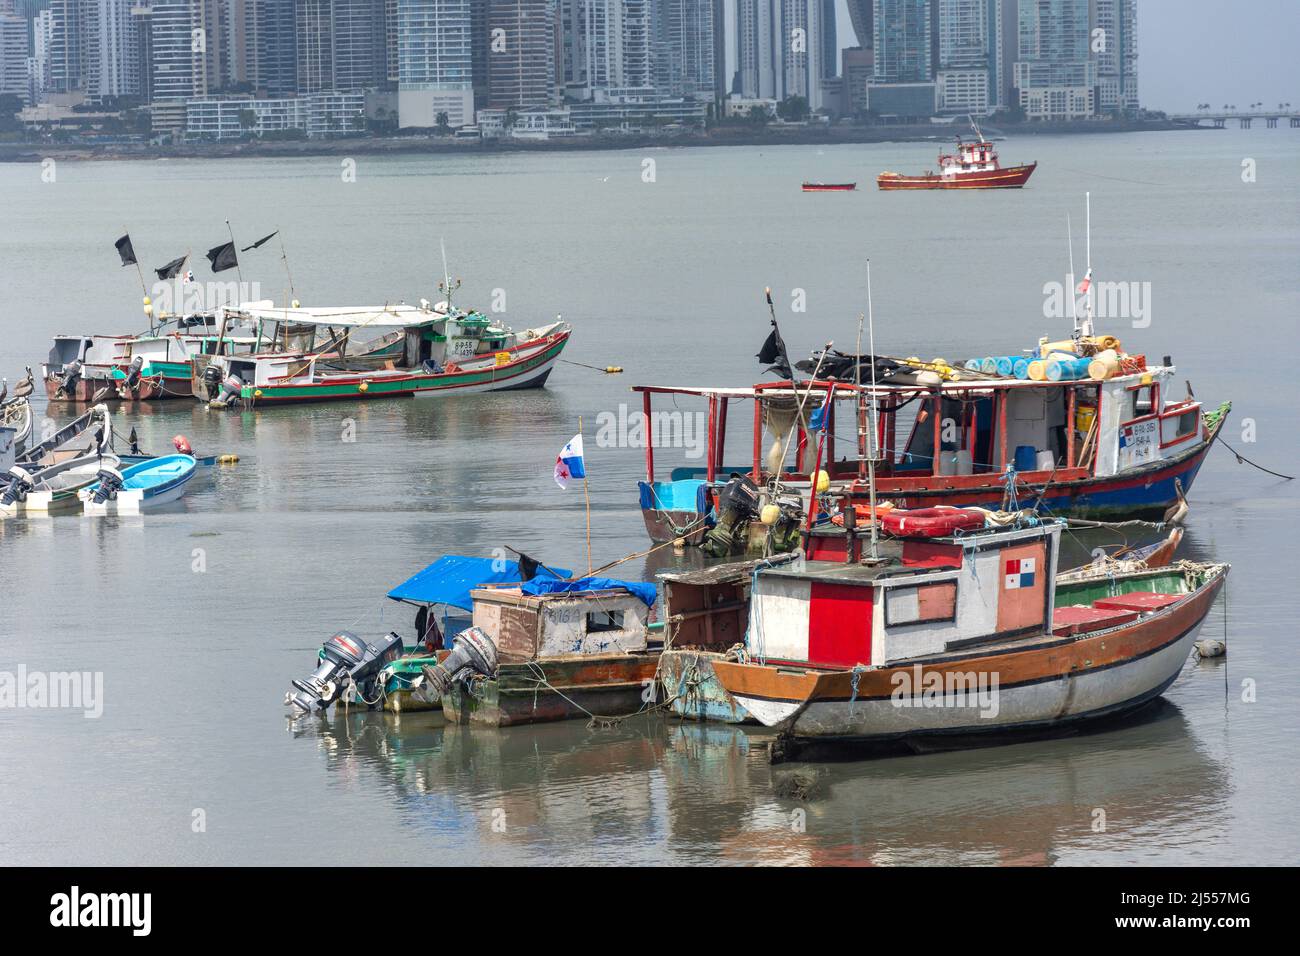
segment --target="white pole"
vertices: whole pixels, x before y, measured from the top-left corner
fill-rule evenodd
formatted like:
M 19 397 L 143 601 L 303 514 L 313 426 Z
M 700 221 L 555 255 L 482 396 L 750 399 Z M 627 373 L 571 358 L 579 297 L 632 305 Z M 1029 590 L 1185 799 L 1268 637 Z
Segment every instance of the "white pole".
M 874 327 L 871 290 L 870 263 L 868 258 L 867 263 L 868 328 L 869 334 L 869 350 L 871 358 L 871 387 L 872 419 L 868 466 L 869 474 L 869 500 L 871 528 L 870 547 L 872 560 L 878 559 L 878 527 L 876 519 L 876 487 L 875 472 L 877 451 L 876 446 L 876 437 L 878 433 L 878 410 L 876 404 L 876 372 L 875 368 Z

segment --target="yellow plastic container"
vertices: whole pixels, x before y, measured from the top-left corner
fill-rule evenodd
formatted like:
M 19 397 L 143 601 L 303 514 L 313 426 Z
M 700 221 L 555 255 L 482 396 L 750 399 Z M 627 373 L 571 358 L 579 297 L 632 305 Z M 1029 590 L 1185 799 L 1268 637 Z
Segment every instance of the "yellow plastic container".
M 1075 424 L 1076 430 L 1085 434 L 1090 431 L 1096 416 L 1096 406 L 1080 405 L 1076 410 L 1076 415 Z

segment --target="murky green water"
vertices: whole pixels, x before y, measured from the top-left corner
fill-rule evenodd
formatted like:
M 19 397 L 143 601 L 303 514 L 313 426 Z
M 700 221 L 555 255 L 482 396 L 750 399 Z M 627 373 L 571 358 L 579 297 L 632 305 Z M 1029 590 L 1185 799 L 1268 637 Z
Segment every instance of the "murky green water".
M 686 862 L 867 863 L 1294 863 L 1300 846 L 1288 816 L 1298 769 L 1295 636 L 1296 490 L 1213 451 L 1195 486 L 1185 554 L 1234 564 L 1226 601 L 1213 610 L 1206 634 L 1229 634 L 1229 659 L 1188 665 L 1161 705 L 1108 732 L 976 751 L 791 768 L 767 765 L 762 731 L 644 719 L 607 732 L 575 723 L 502 731 L 442 726 L 439 717 L 354 714 L 290 726 L 280 701 L 291 677 L 306 673 L 322 640 L 339 627 L 410 630 L 409 612 L 381 597 L 387 588 L 441 554 L 515 546 L 569 568 L 585 562 L 582 492 L 553 485 L 553 456 L 585 418 L 596 564 L 647 547 L 634 489 L 644 463 L 640 450 L 596 447 L 594 422 L 631 399 L 630 384 L 752 384 L 767 322 L 761 289 L 772 286 L 792 353 L 832 340 L 851 348 L 871 257 L 879 351 L 952 357 L 1022 348 L 1069 325 L 1043 318 L 1044 283 L 1065 280 L 1067 210 L 1080 237 L 1084 190 L 1092 190 L 1096 278 L 1150 283 L 1150 326 L 1110 325 L 1131 350 L 1172 355 L 1203 401 L 1234 400 L 1227 440 L 1271 468 L 1298 474 L 1293 356 L 1300 302 L 1300 136 L 1292 130 L 1016 139 L 1001 145 L 1003 162 L 1041 161 L 1030 188 L 1020 193 L 801 195 L 800 180 L 869 182 L 878 170 L 930 168 L 935 146 L 696 150 L 461 158 L 358 158 L 356 183 L 342 182 L 338 160 L 59 164 L 52 184 L 33 166 L 0 166 L 0 373 L 11 379 L 43 357 L 53 332 L 122 331 L 138 324 L 139 280 L 117 265 L 111 242 L 127 227 L 146 267 L 193 249 L 196 256 L 224 240 L 227 216 L 242 244 L 282 228 L 296 294 L 306 305 L 433 299 L 443 237 L 468 305 L 505 290 L 506 320 L 521 328 L 562 315 L 577 328 L 568 359 L 627 370 L 615 377 L 563 364 L 545 392 L 215 414 L 184 402 L 120 416 L 154 450 L 184 432 L 200 452 L 237 452 L 242 462 L 194 488 L 177 511 L 134 519 L 23 521 L 0 526 L 0 671 L 102 671 L 105 707 L 99 720 L 66 710 L 0 709 L 0 863 Z M 244 277 L 280 300 L 289 284 L 274 243 L 244 255 Z M 619 569 L 632 577 L 681 561 L 662 551 Z M 1114 535 L 1068 542 L 1076 557 Z M 1257 181 L 1241 182 L 1242 159 L 1256 160 Z M 805 292 L 807 312 L 790 312 L 795 288 Z

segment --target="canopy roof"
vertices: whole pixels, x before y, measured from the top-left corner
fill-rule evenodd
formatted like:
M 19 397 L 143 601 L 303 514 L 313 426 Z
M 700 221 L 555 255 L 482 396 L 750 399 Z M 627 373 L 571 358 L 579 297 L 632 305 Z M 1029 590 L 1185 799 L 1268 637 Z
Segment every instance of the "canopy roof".
M 289 307 L 275 307 L 265 302 L 243 303 L 238 310 L 253 320 L 296 324 L 354 328 L 381 327 L 414 327 L 442 321 L 448 317 L 445 312 L 402 303 L 378 306 L 293 308 Z
M 394 600 L 428 604 L 444 604 L 467 610 L 472 610 L 471 590 L 488 584 L 519 583 L 522 576 L 517 562 L 447 554 L 390 591 L 387 596 Z M 572 573 L 567 569 L 551 568 L 557 574 L 567 576 Z M 538 576 L 549 576 L 546 569 L 539 567 Z

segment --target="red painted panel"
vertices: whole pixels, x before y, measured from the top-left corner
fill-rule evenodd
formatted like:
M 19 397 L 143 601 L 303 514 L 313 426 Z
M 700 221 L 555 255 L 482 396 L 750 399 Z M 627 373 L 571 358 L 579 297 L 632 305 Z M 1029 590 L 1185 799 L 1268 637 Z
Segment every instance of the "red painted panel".
M 1179 601 L 1186 595 L 1171 595 L 1152 592 L 1132 592 L 1118 596 L 1099 599 L 1094 602 L 1094 608 L 1142 611 L 1157 610 Z
M 871 652 L 873 588 L 852 586 L 813 581 L 811 584 L 808 651 L 809 662 L 816 665 L 839 665 L 849 667 L 859 663 L 871 664 Z
M 940 567 L 960 568 L 962 564 L 962 548 L 958 546 L 911 539 L 904 539 L 901 560 L 903 565 L 929 568 Z
M 1137 620 L 1138 614 L 1134 611 L 1111 610 L 1084 606 L 1067 606 L 1054 608 L 1053 633 L 1059 636 L 1066 636 L 1100 630 Z

